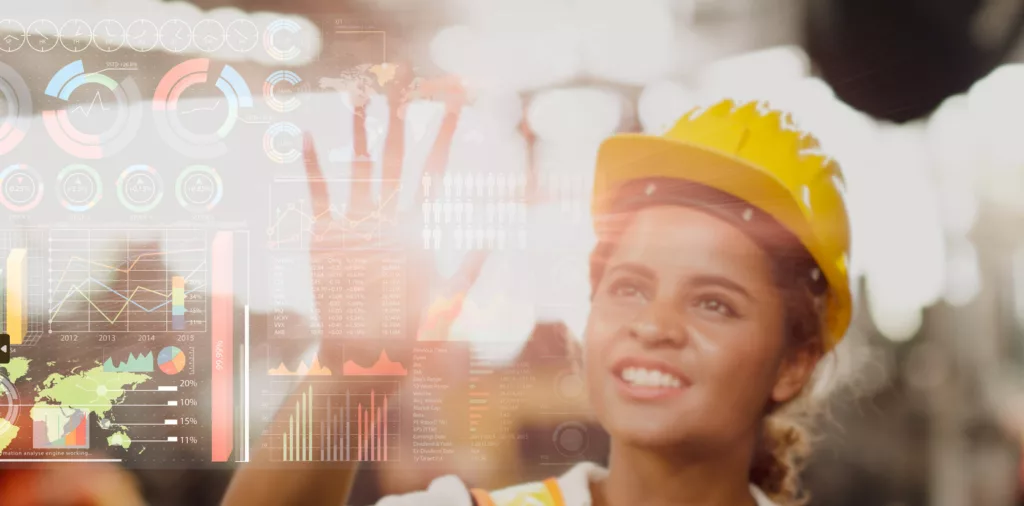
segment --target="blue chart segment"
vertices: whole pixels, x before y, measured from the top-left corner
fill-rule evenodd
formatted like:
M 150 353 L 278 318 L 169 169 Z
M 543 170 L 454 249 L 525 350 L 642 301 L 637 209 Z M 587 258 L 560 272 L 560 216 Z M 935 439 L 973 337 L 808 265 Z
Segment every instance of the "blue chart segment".
M 205 231 L 188 229 L 157 232 L 129 230 L 55 230 L 50 233 L 49 332 L 73 329 L 77 331 L 110 332 L 199 332 L 207 330 L 207 304 L 206 289 L 208 267 Z M 184 319 L 175 319 L 174 312 L 184 312 Z
M 157 127 L 164 140 L 184 155 L 200 158 L 211 158 L 224 155 L 228 149 L 224 141 L 235 127 L 241 110 L 254 108 L 254 103 L 250 89 L 240 74 L 231 65 L 225 65 L 216 79 L 215 85 L 222 95 L 221 99 L 195 106 L 185 107 L 180 101 L 183 93 L 191 87 L 206 84 L 210 76 L 210 59 L 193 59 L 182 63 L 170 70 L 158 84 L 153 101 L 153 111 Z M 213 132 L 197 132 L 193 130 L 197 124 L 220 124 Z M 193 126 L 186 125 L 186 120 L 191 120 Z
M 137 106 L 141 98 L 139 88 L 132 77 L 127 77 L 119 82 L 101 72 L 86 73 L 82 60 L 78 60 L 67 65 L 53 76 L 45 90 L 45 94 L 60 101 L 60 107 L 43 111 L 44 124 L 54 142 L 70 155 L 83 159 L 102 159 L 118 153 L 130 144 L 139 130 L 142 122 L 142 109 Z M 73 94 L 80 89 L 87 90 L 86 96 L 93 97 L 88 105 L 68 108 Z M 102 102 L 104 92 L 111 94 L 118 105 L 111 111 Z

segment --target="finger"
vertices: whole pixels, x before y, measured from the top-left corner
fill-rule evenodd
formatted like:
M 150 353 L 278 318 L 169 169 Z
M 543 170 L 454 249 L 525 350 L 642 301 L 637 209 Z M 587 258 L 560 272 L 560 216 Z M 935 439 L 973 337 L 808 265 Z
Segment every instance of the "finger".
M 381 199 L 381 208 L 385 216 L 392 217 L 396 212 L 399 200 L 398 196 L 401 180 L 405 146 L 405 124 L 401 110 L 405 105 L 394 102 L 390 104 L 391 114 L 389 121 L 382 166 Z
M 352 172 L 350 182 L 350 214 L 353 219 L 360 219 L 368 213 L 372 206 L 371 183 L 373 165 L 368 148 L 368 144 L 366 128 L 366 109 L 364 104 L 356 108 L 357 113 L 353 119 L 353 137 L 354 157 L 352 165 Z
M 322 217 L 327 221 L 330 217 L 330 199 L 326 181 L 324 177 L 316 154 L 315 147 L 311 134 L 305 132 L 303 141 L 304 161 L 311 200 L 313 214 L 318 223 Z

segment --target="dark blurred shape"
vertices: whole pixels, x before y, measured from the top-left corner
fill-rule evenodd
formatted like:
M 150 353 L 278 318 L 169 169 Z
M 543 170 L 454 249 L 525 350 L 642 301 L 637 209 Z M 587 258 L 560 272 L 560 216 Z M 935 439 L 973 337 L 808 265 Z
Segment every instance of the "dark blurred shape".
M 947 97 L 967 90 L 971 84 L 991 71 L 1009 55 L 1016 46 L 1024 23 L 1024 2 L 1014 0 L 808 0 L 805 45 L 820 74 L 835 91 L 839 98 L 853 107 L 877 118 L 901 123 L 926 116 Z

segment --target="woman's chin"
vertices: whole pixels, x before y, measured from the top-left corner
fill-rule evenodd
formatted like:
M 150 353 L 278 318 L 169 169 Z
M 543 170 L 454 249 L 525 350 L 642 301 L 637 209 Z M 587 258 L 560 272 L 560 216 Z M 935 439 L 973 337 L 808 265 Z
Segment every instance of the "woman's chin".
M 652 420 L 645 420 L 629 419 L 627 420 L 619 420 L 605 425 L 606 430 L 615 441 L 637 447 L 663 448 L 667 446 L 674 446 L 686 439 L 685 434 L 679 424 L 662 423 Z

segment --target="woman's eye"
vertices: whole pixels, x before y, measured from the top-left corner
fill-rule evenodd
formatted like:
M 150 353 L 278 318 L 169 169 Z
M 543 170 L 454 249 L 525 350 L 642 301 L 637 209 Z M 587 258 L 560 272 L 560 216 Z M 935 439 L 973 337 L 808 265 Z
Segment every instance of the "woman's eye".
M 714 312 L 725 317 L 733 317 L 738 316 L 736 312 L 730 305 L 719 299 L 715 298 L 705 298 L 698 300 L 698 306 L 702 309 Z
M 615 297 L 627 298 L 644 297 L 643 288 L 636 283 L 629 281 L 617 281 L 610 286 L 609 291 Z

